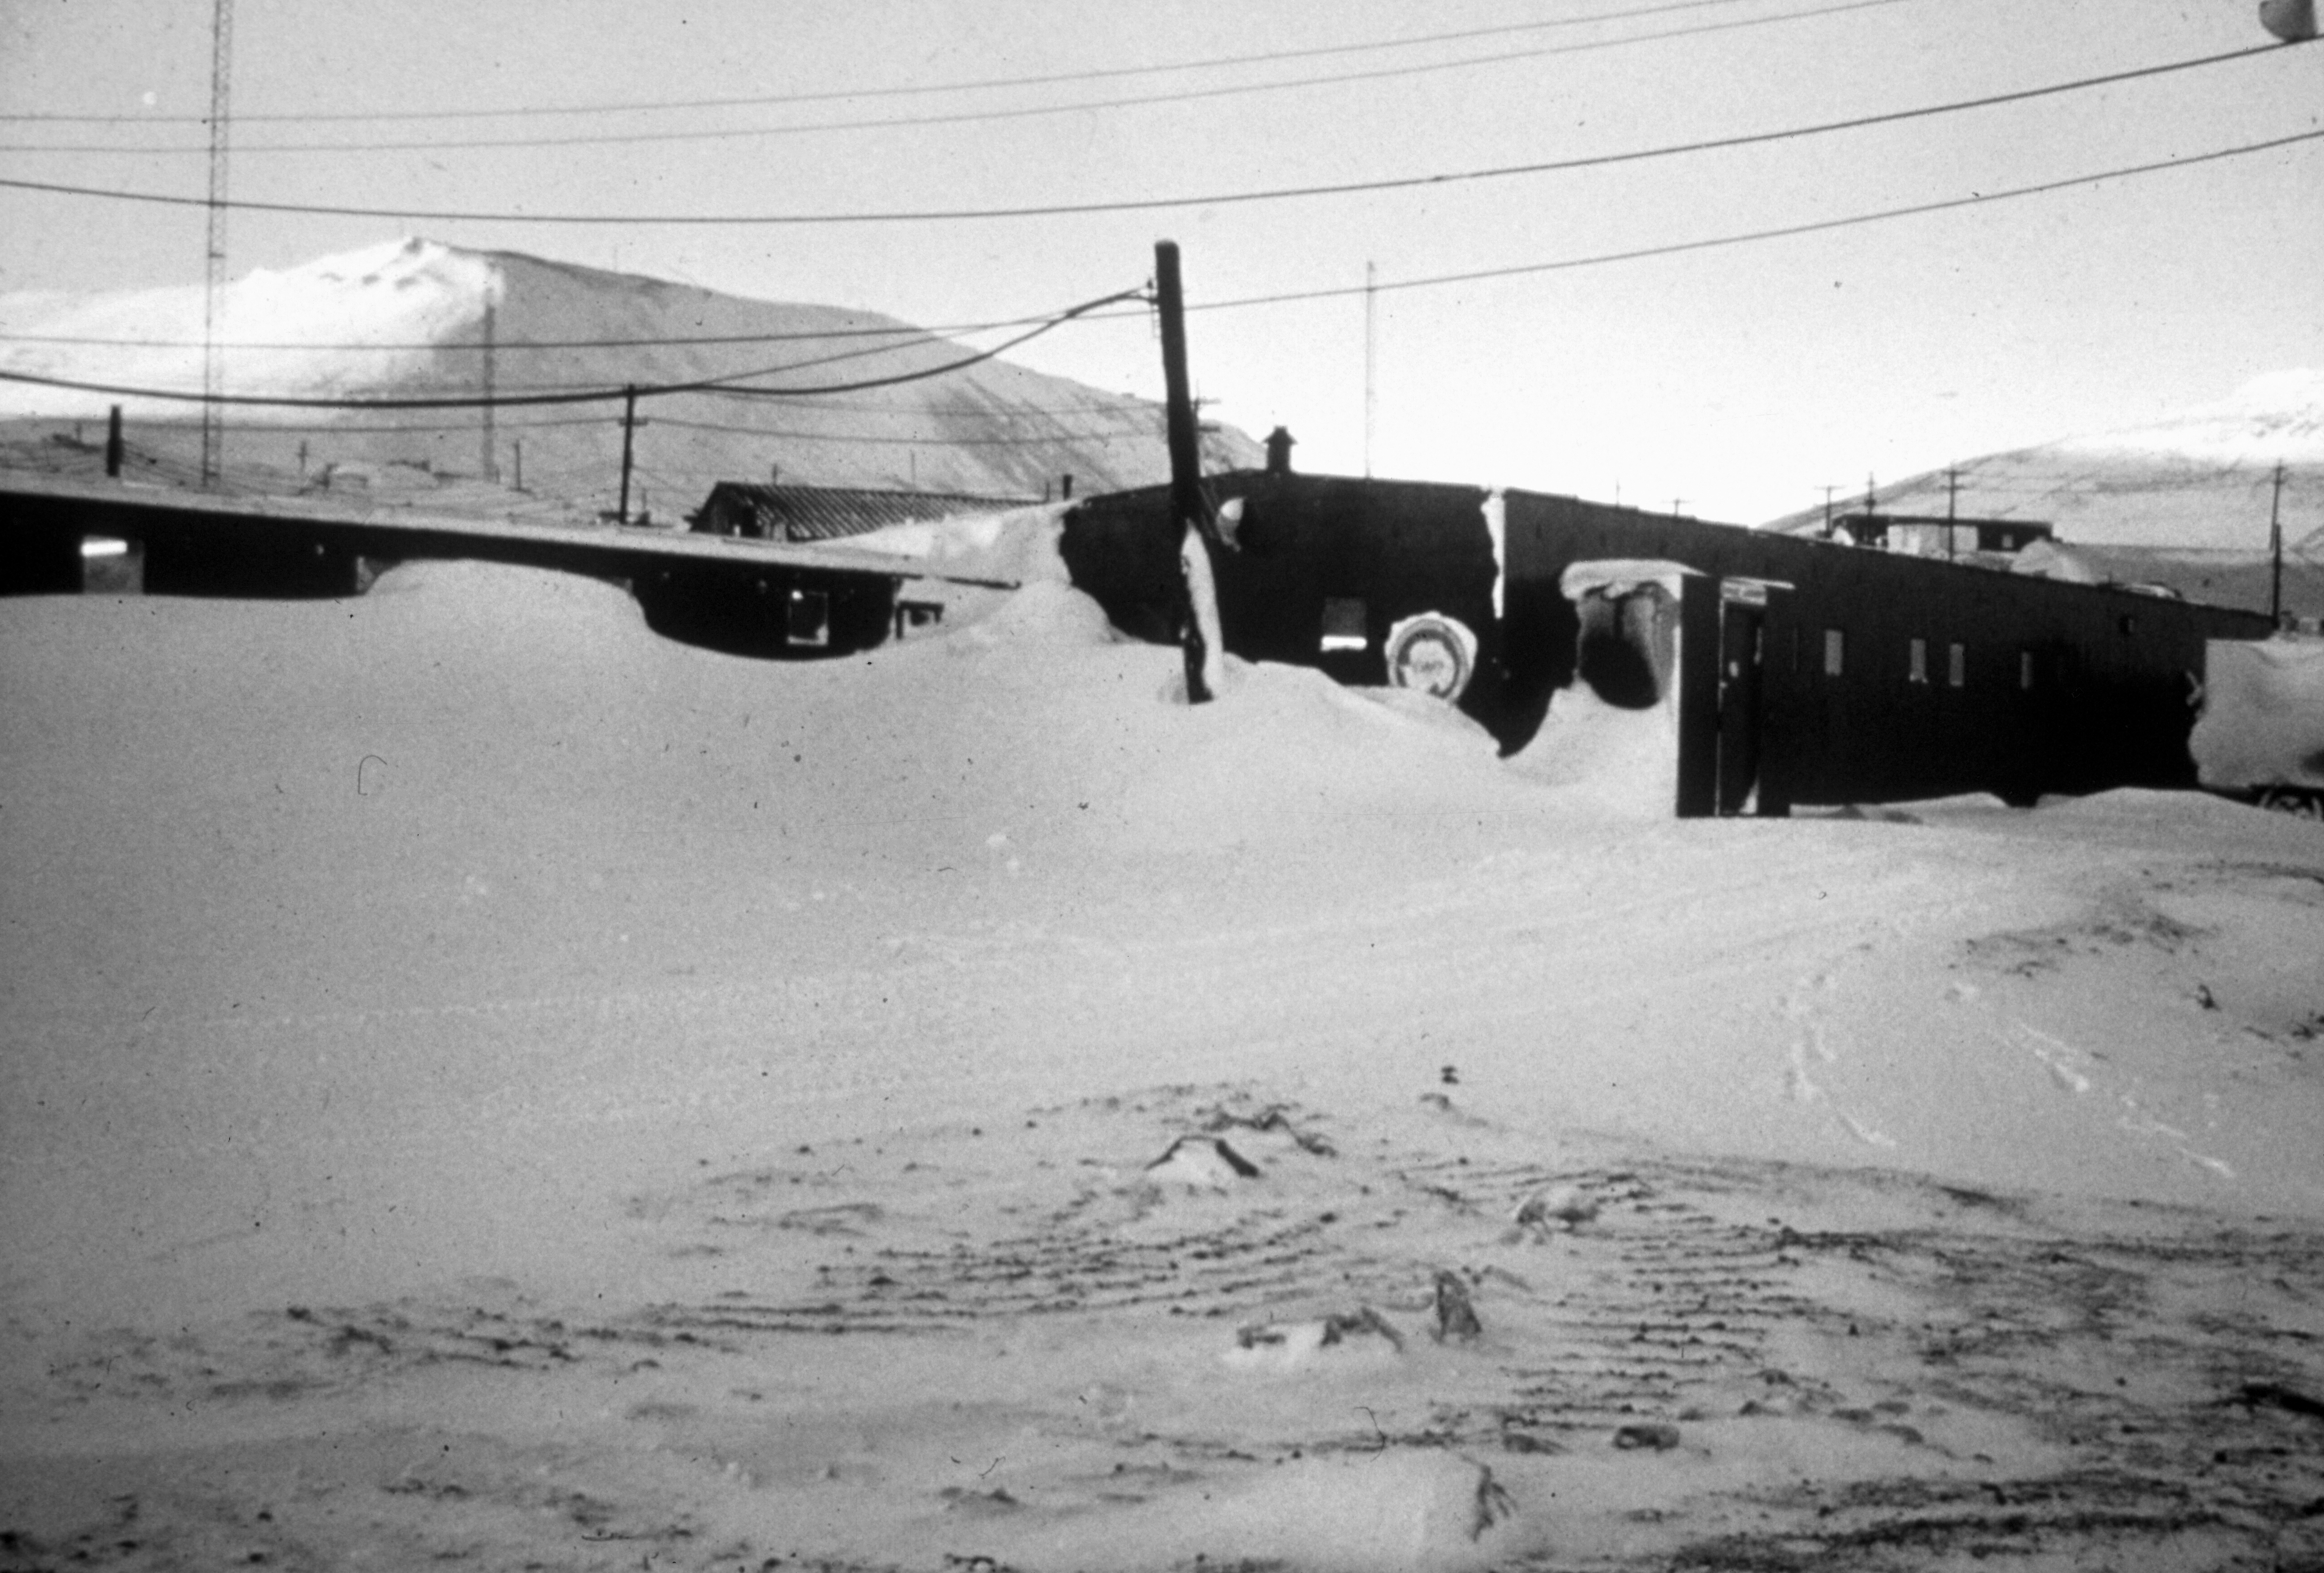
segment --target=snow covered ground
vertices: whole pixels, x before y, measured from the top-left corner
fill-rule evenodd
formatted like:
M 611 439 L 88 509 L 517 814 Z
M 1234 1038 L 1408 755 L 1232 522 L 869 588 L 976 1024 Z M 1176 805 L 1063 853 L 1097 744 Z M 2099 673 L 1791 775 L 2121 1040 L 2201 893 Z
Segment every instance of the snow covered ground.
M 0 1566 L 641 1568 L 1559 1567 L 2282 1566 L 2324 1555 L 2324 839 L 2312 825 L 2195 796 L 2121 793 L 2015 814 L 1983 799 L 1778 821 L 1672 822 L 1655 719 L 1571 701 L 1513 761 L 1455 713 L 1257 666 L 1207 708 L 1175 703 L 1176 651 L 1117 641 L 1090 602 L 1048 579 L 943 638 L 825 664 L 755 664 L 658 641 L 617 588 L 511 568 L 429 564 L 343 603 L 49 599 L 0 603 Z

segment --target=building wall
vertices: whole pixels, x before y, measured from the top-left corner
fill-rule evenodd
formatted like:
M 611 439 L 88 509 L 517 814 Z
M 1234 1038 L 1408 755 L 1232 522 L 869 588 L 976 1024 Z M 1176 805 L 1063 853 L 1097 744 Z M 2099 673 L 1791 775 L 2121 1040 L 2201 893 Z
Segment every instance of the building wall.
M 1513 695 L 1527 706 L 1570 677 L 1572 616 L 1555 586 L 1568 563 L 1599 557 L 1665 557 L 1719 577 L 1771 581 L 1792 587 L 1769 598 L 1762 664 L 1766 761 L 1795 803 L 1876 802 L 1987 789 L 2021 801 L 2041 791 L 2089 791 L 2116 785 L 2193 786 L 2186 744 L 2207 639 L 2264 638 L 2266 620 L 2245 612 L 1914 557 L 1515 492 L 1506 495 L 1508 617 L 1502 634 Z M 1826 643 L 1839 635 L 1839 672 L 1827 671 Z M 1915 678 L 1913 642 L 1922 640 L 1922 666 Z M 1961 647 L 1957 685 L 1952 646 Z
M 1242 519 L 1231 528 L 1236 547 L 1213 564 L 1227 649 L 1239 658 L 1319 667 L 1344 683 L 1376 685 L 1386 682 L 1384 647 L 1395 621 L 1429 611 L 1457 618 L 1479 637 L 1479 669 L 1492 671 L 1499 660 L 1494 603 L 1495 557 L 1480 512 L 1487 492 L 1475 487 L 1239 472 L 1204 481 L 1214 505 L 1240 499 Z M 1068 514 L 1060 547 L 1076 584 L 1099 601 L 1117 626 L 1140 638 L 1174 639 L 1181 531 L 1171 525 L 1167 487 L 1093 498 Z M 1366 642 L 1361 651 L 1323 650 L 1327 608 L 1360 602 Z
M 1495 559 L 1480 488 L 1242 472 L 1205 480 L 1213 501 L 1244 498 L 1240 549 L 1215 560 L 1227 649 L 1240 657 L 1319 666 L 1351 683 L 1383 681 L 1379 644 L 1394 618 L 1432 609 L 1462 618 L 1480 635 L 1480 676 L 1462 704 L 1513 750 L 1533 736 L 1556 691 L 1573 681 L 1581 621 L 1558 585 L 1568 564 L 1609 558 L 1674 561 L 1717 578 L 1773 581 L 1761 636 L 1760 759 L 1779 800 L 1805 804 L 1907 800 L 1980 789 L 2023 801 L 2040 792 L 2195 784 L 2185 746 L 2207 639 L 2264 638 L 2267 621 L 2249 613 L 1517 491 L 1505 492 L 1499 616 L 1493 610 Z M 1167 488 L 1095 498 L 1068 517 L 1062 549 L 1074 578 L 1127 632 L 1161 640 L 1175 637 L 1178 529 L 1169 518 Z M 1373 638 L 1362 656 L 1324 654 L 1319 639 L 1328 599 L 1364 599 Z M 1839 671 L 1826 671 L 1826 636 L 1839 635 Z M 1920 681 L 1913 667 L 1913 640 L 1923 641 Z

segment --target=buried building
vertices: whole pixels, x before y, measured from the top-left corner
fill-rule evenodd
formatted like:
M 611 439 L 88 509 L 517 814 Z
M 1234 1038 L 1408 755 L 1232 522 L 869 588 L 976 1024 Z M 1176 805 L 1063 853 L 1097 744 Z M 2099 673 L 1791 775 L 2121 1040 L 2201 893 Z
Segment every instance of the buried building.
M 1299 474 L 1280 465 L 1204 478 L 1222 543 L 1212 550 L 1224 644 L 1238 658 L 1314 665 L 1347 684 L 1425 686 L 1457 703 L 1514 752 L 1538 731 L 1558 694 L 1580 681 L 1609 705 L 1674 708 L 1677 814 L 1784 814 L 1791 806 L 1911 800 L 1982 789 L 2023 805 L 2045 793 L 2198 785 L 2187 742 L 2203 686 L 2207 641 L 2261 639 L 2271 627 L 2260 615 L 1950 562 L 1512 490 Z M 1067 514 L 1061 547 L 1074 578 L 1126 632 L 1173 639 L 1183 614 L 1178 558 L 1183 530 L 1158 487 L 1091 498 Z

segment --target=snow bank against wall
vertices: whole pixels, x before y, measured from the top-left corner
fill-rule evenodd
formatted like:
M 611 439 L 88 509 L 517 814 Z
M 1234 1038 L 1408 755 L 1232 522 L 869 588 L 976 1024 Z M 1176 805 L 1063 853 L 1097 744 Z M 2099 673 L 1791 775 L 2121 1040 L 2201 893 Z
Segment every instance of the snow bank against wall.
M 2189 741 L 2203 785 L 2229 790 L 2286 784 L 2324 788 L 2324 639 L 2281 638 L 2263 642 L 2212 640 L 2206 645 L 2205 704 Z

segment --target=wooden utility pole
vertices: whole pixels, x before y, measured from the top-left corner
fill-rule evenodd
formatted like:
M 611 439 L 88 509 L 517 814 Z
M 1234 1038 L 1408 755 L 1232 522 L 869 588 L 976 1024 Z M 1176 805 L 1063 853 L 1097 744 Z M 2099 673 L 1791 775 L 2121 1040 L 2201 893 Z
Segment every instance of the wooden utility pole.
M 1948 469 L 1947 557 L 1949 561 L 1956 557 L 1956 533 L 1957 499 L 1959 478 L 1958 466 Z
M 629 500 L 633 461 L 633 437 L 637 390 L 633 384 L 624 388 L 623 439 L 620 486 L 620 500 L 617 522 L 625 526 L 629 521 Z
M 2271 510 L 2270 543 L 2272 569 L 2270 618 L 2281 628 L 2282 622 L 2282 537 L 2280 514 L 2281 498 L 2285 478 L 2284 465 L 2280 459 L 2273 472 L 2273 487 Z
M 1185 600 L 1182 636 L 1189 704 L 1203 704 L 1214 696 L 1224 676 L 1222 638 L 1209 550 L 1218 538 L 1200 490 L 1199 446 L 1196 415 L 1189 391 L 1178 247 L 1167 239 L 1156 244 L 1156 299 L 1162 345 L 1166 388 L 1166 429 L 1171 468 L 1171 509 L 1182 530 L 1181 562 Z

